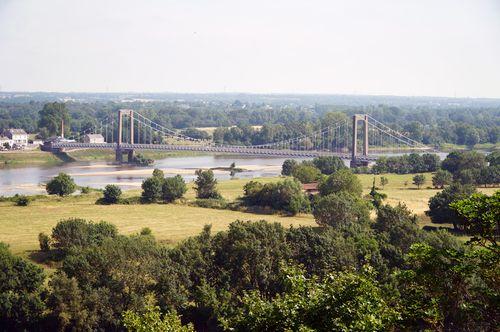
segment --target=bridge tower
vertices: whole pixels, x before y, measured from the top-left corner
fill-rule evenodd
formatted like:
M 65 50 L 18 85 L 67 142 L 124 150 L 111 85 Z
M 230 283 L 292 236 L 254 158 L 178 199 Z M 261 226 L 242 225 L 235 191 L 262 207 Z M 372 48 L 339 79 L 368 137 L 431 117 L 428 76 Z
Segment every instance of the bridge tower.
M 363 121 L 363 146 L 362 155 L 367 158 L 369 149 L 368 146 L 369 142 L 368 137 L 368 115 L 354 114 L 352 120 L 352 124 L 353 128 L 352 133 L 352 143 L 351 160 L 350 164 L 351 168 L 362 166 L 367 166 L 369 162 L 362 160 L 358 159 L 357 145 L 358 141 L 358 121 Z
M 118 112 L 118 135 L 116 148 L 116 152 L 115 154 L 117 162 L 122 163 L 123 161 L 123 154 L 127 153 L 128 157 L 128 163 L 132 162 L 134 154 L 134 150 L 130 147 L 126 148 L 121 144 L 128 144 L 134 145 L 134 111 L 130 109 L 120 109 Z M 125 142 L 123 142 L 123 120 L 125 116 L 129 116 L 129 143 L 125 137 Z

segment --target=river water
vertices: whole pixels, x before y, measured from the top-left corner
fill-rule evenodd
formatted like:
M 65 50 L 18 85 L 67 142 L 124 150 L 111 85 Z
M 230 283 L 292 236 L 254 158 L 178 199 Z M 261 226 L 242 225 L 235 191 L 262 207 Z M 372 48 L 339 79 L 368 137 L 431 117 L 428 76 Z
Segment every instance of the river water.
M 0 170 L 0 196 L 11 196 L 16 194 L 40 194 L 45 193 L 44 183 L 45 183 L 60 172 L 65 172 L 72 176 L 77 184 L 81 186 L 89 186 L 93 188 L 102 188 L 109 184 L 115 184 L 124 189 L 130 189 L 139 188 L 143 180 L 151 175 L 154 168 L 162 169 L 167 177 L 179 174 L 188 182 L 195 178 L 194 171 L 200 168 L 228 167 L 232 162 L 236 162 L 236 167 L 246 169 L 241 173 L 237 173 L 236 178 L 270 177 L 279 175 L 284 158 L 277 158 L 219 155 L 210 155 L 208 156 L 178 157 L 171 157 L 156 161 L 152 166 L 144 167 L 125 165 L 118 165 L 102 162 L 74 162 L 56 166 L 44 167 L 6 168 Z M 219 179 L 230 179 L 229 171 L 214 170 L 215 176 Z

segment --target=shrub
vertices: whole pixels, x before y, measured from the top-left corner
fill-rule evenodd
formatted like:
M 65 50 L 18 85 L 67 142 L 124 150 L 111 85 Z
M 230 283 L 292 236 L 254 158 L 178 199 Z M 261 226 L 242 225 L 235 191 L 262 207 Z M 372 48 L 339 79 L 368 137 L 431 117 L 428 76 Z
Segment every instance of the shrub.
M 152 235 L 152 231 L 149 227 L 145 227 L 141 229 L 140 234 L 140 235 L 145 236 L 147 236 Z
M 60 196 L 64 196 L 72 194 L 76 189 L 77 187 L 73 179 L 68 175 L 64 173 L 60 173 L 46 184 L 46 190 L 48 194 L 55 194 Z
M 224 210 L 222 209 L 227 209 L 229 205 L 227 201 L 221 198 L 213 198 L 211 199 L 196 199 L 193 203 L 193 205 L 198 207 L 215 209 L 219 209 Z
M 177 176 L 165 178 L 162 187 L 162 194 L 164 202 L 172 202 L 182 197 L 187 192 L 187 188 L 186 184 L 184 180 L 180 175 L 175 175 Z
M 39 233 L 38 237 L 40 248 L 40 250 L 45 251 L 49 251 L 50 249 L 50 237 L 46 234 L 42 232 L 40 233 Z
M 15 202 L 17 206 L 27 206 L 29 205 L 31 201 L 30 197 L 23 195 L 19 195 L 17 196 L 16 197 Z
M 81 187 L 80 190 L 82 194 L 89 194 L 91 192 L 91 188 L 88 186 L 84 186 L 86 187 Z
M 121 189 L 118 186 L 114 185 L 107 185 L 104 190 L 103 195 L 103 199 L 105 203 L 110 204 L 114 204 L 118 203 L 121 197 L 122 193 Z
M 66 250 L 73 246 L 82 247 L 88 246 L 94 244 L 100 244 L 106 238 L 117 236 L 117 230 L 115 225 L 103 221 L 96 223 L 90 222 L 83 219 L 71 218 L 58 222 L 52 231 L 53 246 L 61 249 Z
M 415 184 L 420 190 L 421 185 L 423 185 L 424 184 L 426 179 L 424 175 L 422 174 L 418 174 L 414 176 L 412 180 L 413 180 L 413 184 Z

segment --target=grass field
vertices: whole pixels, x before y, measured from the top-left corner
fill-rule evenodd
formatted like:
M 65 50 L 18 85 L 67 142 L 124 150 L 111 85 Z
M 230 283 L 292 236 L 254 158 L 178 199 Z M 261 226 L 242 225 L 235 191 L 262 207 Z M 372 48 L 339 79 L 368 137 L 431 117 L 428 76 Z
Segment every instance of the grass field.
M 53 165 L 61 164 L 64 160 L 54 154 L 37 150 L 33 150 L 31 151 L 16 151 L 0 152 L 0 168 L 5 167 L 20 167 L 24 166 Z
M 138 233 L 142 227 L 150 227 L 158 240 L 168 242 L 176 242 L 188 236 L 198 234 L 205 224 L 212 224 L 213 230 L 218 231 L 225 229 L 229 223 L 237 219 L 246 220 L 259 220 L 264 219 L 272 222 L 276 221 L 286 225 L 316 225 L 311 215 L 303 215 L 292 217 L 273 215 L 254 214 L 227 210 L 220 210 L 201 208 L 180 204 L 122 205 L 103 206 L 94 204 L 100 193 L 93 193 L 88 195 L 67 197 L 63 198 L 49 197 L 37 200 L 27 207 L 18 207 L 9 202 L 0 202 L 0 241 L 8 243 L 16 254 L 24 254 L 30 250 L 36 250 L 38 246 L 37 236 L 39 232 L 49 233 L 54 225 L 61 219 L 72 217 L 78 217 L 96 221 L 103 220 L 116 224 L 121 234 L 127 234 Z M 427 208 L 428 199 L 439 191 L 428 188 L 431 184 L 431 174 L 426 174 L 427 181 L 422 190 L 417 190 L 415 186 L 411 184 L 412 175 L 404 175 L 386 174 L 389 182 L 381 191 L 388 195 L 387 203 L 394 204 L 403 202 L 420 217 L 421 226 L 431 224 L 424 212 Z M 221 181 L 218 187 L 224 197 L 229 200 L 233 200 L 242 194 L 243 185 L 250 180 L 244 179 Z M 364 187 L 364 192 L 368 193 L 372 185 L 373 175 L 358 175 Z M 140 194 L 139 190 L 126 191 L 125 196 L 136 196 Z M 186 196 L 188 200 L 194 198 L 194 192 L 191 187 Z M 264 182 L 276 181 L 280 178 L 266 178 L 257 180 Z M 491 194 L 498 189 L 488 188 L 481 191 Z M 376 185 L 380 187 L 380 176 L 376 175 Z

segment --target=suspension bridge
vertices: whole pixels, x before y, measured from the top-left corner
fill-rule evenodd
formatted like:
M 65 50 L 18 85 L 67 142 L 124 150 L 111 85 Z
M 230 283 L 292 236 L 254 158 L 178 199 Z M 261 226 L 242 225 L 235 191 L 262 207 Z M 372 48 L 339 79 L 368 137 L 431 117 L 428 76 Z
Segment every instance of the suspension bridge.
M 399 153 L 433 151 L 433 149 L 411 138 L 406 134 L 395 130 L 375 119 L 368 114 L 354 114 L 351 119 L 346 119 L 307 134 L 286 138 L 281 136 L 275 137 L 269 143 L 254 145 L 236 145 L 216 144 L 211 141 L 194 138 L 168 128 L 146 117 L 137 111 L 128 109 L 120 109 L 116 119 L 110 118 L 94 127 L 88 129 L 79 134 L 75 142 L 62 139 L 50 142 L 49 150 L 58 152 L 74 149 L 107 149 L 114 150 L 116 154 L 116 161 L 122 163 L 126 154 L 129 163 L 133 158 L 134 152 L 140 150 L 187 151 L 206 153 L 242 155 L 305 158 L 323 156 L 336 156 L 351 161 L 351 167 L 365 166 L 374 161 L 382 155 L 389 153 Z M 105 142 L 82 142 L 80 138 L 87 134 L 101 134 Z

